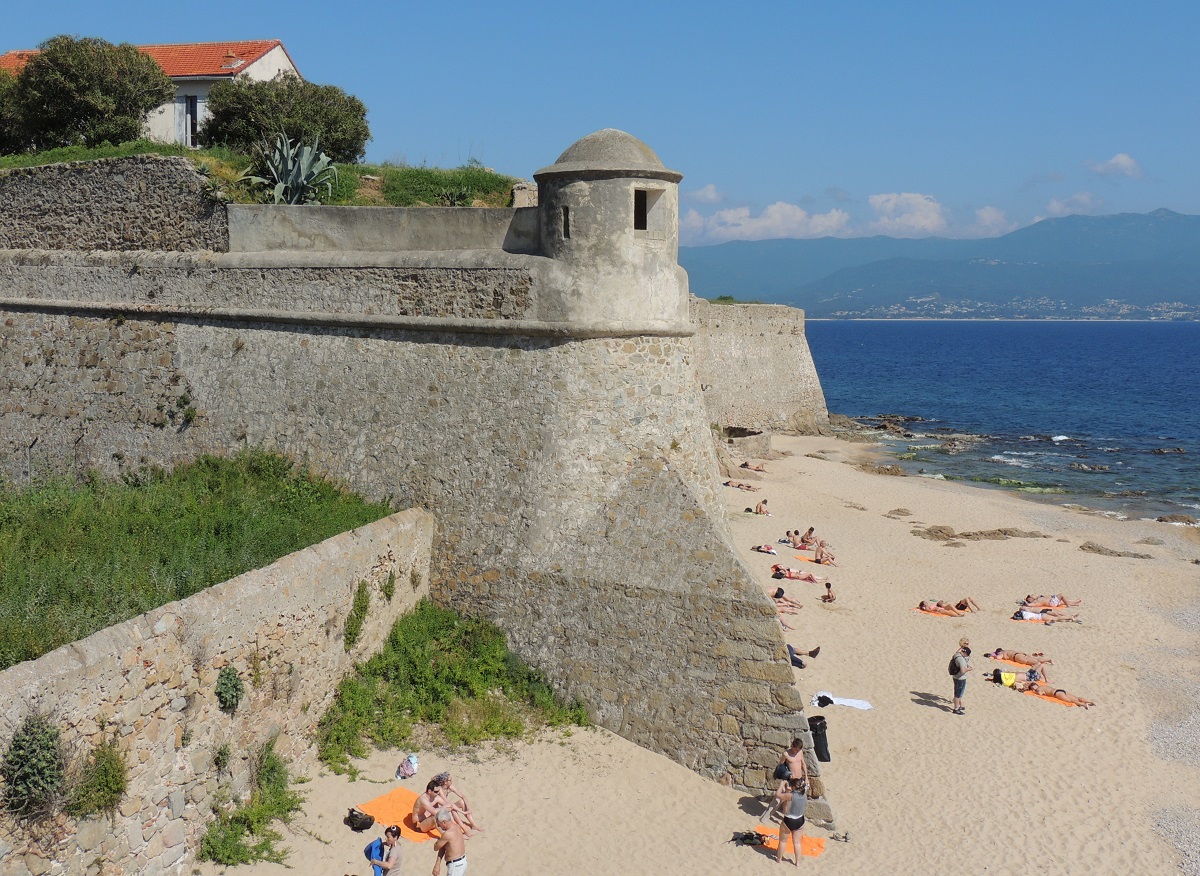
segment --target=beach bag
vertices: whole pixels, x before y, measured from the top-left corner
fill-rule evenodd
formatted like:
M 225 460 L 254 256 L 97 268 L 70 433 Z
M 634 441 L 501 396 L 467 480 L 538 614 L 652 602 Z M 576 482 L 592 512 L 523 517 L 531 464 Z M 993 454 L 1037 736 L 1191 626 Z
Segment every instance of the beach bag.
M 776 780 L 785 781 L 791 779 L 791 773 L 790 769 L 786 763 L 781 763 L 776 766 L 773 776 Z
M 765 844 L 765 837 L 754 831 L 745 831 L 743 832 L 735 832 L 732 840 L 735 844 L 745 846 L 761 846 Z
M 415 754 L 410 754 L 403 760 L 402 760 L 397 768 L 395 775 L 397 779 L 404 779 L 413 777 L 416 773 L 419 767 L 418 759 Z
M 375 823 L 374 817 L 366 813 L 360 811 L 354 808 L 350 808 L 347 816 L 345 822 L 353 831 L 360 832 L 370 829 Z

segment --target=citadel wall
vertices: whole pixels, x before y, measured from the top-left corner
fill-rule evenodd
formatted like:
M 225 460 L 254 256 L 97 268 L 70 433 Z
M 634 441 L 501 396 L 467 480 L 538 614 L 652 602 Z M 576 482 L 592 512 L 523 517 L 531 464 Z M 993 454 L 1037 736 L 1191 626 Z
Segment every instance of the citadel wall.
M 29 842 L 28 836 L 0 836 L 0 872 L 9 875 L 95 872 L 93 861 L 105 861 L 105 873 L 152 874 L 176 871 L 194 850 L 221 793 L 243 794 L 248 788 L 251 756 L 272 738 L 278 751 L 304 769 L 313 766 L 312 736 L 343 675 L 381 648 L 394 622 L 427 593 L 434 520 L 426 511 L 408 510 L 334 537 L 177 602 L 171 603 L 0 673 L 0 721 L 16 728 L 31 708 L 38 708 L 62 725 L 69 745 L 82 753 L 115 733 L 129 768 L 127 791 L 114 814 L 86 817 L 48 842 Z M 348 652 L 344 646 L 345 622 L 359 581 L 368 583 L 371 602 L 359 639 Z M 233 712 L 221 711 L 215 693 L 218 672 L 233 665 L 245 683 L 245 696 Z M 232 753 L 224 770 L 213 759 L 223 745 Z M 387 600 L 380 588 L 394 573 L 395 595 Z
M 722 426 L 734 426 L 765 432 L 823 434 L 829 429 L 826 402 L 806 338 L 804 311 L 782 305 L 716 304 L 693 297 L 691 311 L 696 326 L 697 370 L 710 420 Z
M 50 472 L 121 471 L 256 446 L 278 449 L 372 497 L 429 509 L 439 521 L 431 549 L 431 591 L 437 600 L 486 615 L 505 629 L 514 650 L 546 673 L 560 692 L 584 700 L 598 723 L 713 778 L 751 789 L 766 789 L 779 746 L 809 733 L 772 605 L 727 540 L 709 423 L 697 373 L 706 343 L 688 317 L 686 276 L 675 262 L 675 240 L 653 228 L 621 237 L 603 260 L 583 249 L 557 260 L 529 253 L 530 212 L 514 209 L 501 236 L 502 215 L 479 215 L 439 238 L 435 211 L 412 217 L 393 211 L 328 214 L 232 208 L 224 247 L 203 251 L 77 252 L 68 236 L 25 235 L 41 249 L 0 252 L 0 467 L 15 484 Z M 556 190 L 554 222 L 569 209 L 576 241 L 599 231 L 638 186 L 661 185 L 652 166 L 637 166 L 629 179 L 604 180 L 606 197 L 588 200 L 571 183 Z M 730 331 L 727 321 L 709 321 L 711 335 Z M 537 215 L 539 240 L 550 232 L 544 213 Z M 114 164 L 109 173 L 136 174 L 136 167 Z M 831 820 L 823 800 L 811 814 Z M 127 222 L 144 225 L 146 215 L 133 211 Z M 267 246 L 305 246 L 303 250 L 260 250 Z

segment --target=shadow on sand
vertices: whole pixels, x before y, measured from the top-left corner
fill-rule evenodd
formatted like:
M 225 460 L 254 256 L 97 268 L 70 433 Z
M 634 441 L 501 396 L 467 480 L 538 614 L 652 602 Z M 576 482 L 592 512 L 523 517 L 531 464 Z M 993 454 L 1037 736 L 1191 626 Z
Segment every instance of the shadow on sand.
M 918 705 L 941 710 L 947 712 L 951 712 L 953 707 L 950 701 L 945 697 L 925 692 L 909 691 L 913 698 L 912 702 Z

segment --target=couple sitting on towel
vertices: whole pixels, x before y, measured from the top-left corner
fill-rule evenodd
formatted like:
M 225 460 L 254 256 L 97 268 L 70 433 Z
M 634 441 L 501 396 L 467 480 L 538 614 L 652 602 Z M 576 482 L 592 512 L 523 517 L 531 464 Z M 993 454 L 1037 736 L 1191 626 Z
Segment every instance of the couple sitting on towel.
M 427 785 L 424 793 L 418 796 L 414 803 L 412 814 L 414 826 L 422 832 L 427 832 L 436 826 L 438 813 L 447 810 L 463 830 L 465 838 L 472 835 L 468 830 L 476 832 L 484 830 L 473 821 L 472 812 L 468 802 L 453 784 L 452 778 L 448 772 L 443 772 L 434 777 Z M 450 795 L 458 799 L 452 802 Z

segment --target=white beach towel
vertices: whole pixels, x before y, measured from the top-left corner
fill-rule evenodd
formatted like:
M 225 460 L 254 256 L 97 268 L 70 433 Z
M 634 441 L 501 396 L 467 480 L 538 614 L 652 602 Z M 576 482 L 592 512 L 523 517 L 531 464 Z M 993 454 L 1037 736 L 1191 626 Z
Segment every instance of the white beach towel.
M 819 691 L 812 696 L 811 705 L 818 706 L 818 700 L 823 697 L 828 698 L 833 704 L 845 706 L 861 710 L 872 710 L 873 706 L 868 701 L 856 699 L 837 697 L 825 691 Z

